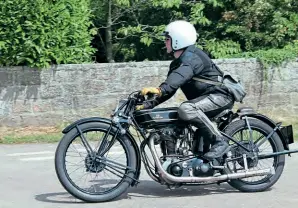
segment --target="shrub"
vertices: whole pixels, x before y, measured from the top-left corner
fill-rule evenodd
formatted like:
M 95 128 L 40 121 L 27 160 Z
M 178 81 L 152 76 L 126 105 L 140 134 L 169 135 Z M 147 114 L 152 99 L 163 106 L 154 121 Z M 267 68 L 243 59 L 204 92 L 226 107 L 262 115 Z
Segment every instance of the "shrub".
M 89 6 L 89 0 L 8 0 L 0 0 L 0 65 L 8 66 L 13 65 L 22 65 L 41 68 L 47 67 L 51 64 L 82 63 L 91 61 L 91 56 L 95 50 L 90 46 L 91 42 L 93 30 L 91 26 Z

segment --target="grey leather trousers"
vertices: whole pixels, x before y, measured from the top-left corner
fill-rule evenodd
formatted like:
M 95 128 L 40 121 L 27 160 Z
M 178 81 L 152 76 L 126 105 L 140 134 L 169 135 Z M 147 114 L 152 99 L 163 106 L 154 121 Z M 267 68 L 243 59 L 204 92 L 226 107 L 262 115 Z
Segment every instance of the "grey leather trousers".
M 195 99 L 187 101 L 182 103 L 178 109 L 178 113 L 179 119 L 189 122 L 193 123 L 197 127 L 200 129 L 204 129 L 204 137 L 210 137 L 210 135 L 221 136 L 221 135 L 217 128 L 211 121 L 209 118 L 213 117 L 217 115 L 226 109 L 230 109 L 233 107 L 234 101 L 232 97 L 224 95 L 218 94 L 212 94 L 200 97 Z

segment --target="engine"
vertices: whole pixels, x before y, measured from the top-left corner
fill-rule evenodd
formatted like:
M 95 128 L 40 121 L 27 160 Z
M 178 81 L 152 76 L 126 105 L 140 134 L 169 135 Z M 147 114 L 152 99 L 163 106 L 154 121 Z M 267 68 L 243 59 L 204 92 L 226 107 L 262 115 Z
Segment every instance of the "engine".
M 210 176 L 214 175 L 215 171 L 211 166 L 210 163 L 206 163 L 205 164 L 203 160 L 196 158 L 194 158 L 187 161 L 179 162 L 181 160 L 175 159 L 167 159 L 162 165 L 165 170 L 172 175 L 176 176 L 177 177 L 183 177 L 194 176 L 199 177 Z
M 199 177 L 210 176 L 214 175 L 215 171 L 211 166 L 210 162 L 205 162 L 201 159 L 197 157 L 194 158 L 192 151 L 192 146 L 193 142 L 192 140 L 193 136 L 190 130 L 186 127 L 182 128 L 176 127 L 170 127 L 164 128 L 159 130 L 159 134 L 160 138 L 155 144 L 160 144 L 161 149 L 163 156 L 161 159 L 162 167 L 169 173 L 177 177 L 183 177 L 194 176 Z

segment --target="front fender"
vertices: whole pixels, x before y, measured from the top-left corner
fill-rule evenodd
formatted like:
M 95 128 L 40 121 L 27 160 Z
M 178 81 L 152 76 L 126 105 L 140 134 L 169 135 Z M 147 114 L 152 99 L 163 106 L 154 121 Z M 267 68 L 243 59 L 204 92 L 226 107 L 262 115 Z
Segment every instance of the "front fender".
M 110 124 L 113 122 L 109 119 L 98 117 L 91 117 L 89 118 L 84 118 L 76 121 L 69 125 L 65 128 L 62 131 L 63 134 L 66 134 L 67 133 L 78 125 L 80 125 L 86 123 L 95 122 L 99 122 L 103 123 Z
M 84 118 L 76 121 L 69 125 L 65 128 L 62 131 L 63 135 L 67 133 L 77 126 L 79 126 L 82 124 L 93 122 L 99 122 L 108 124 L 112 124 L 112 121 L 109 119 L 98 117 L 92 117 L 88 118 Z M 128 130 L 126 133 L 126 134 L 130 141 L 132 145 L 135 150 L 137 158 L 137 166 L 135 176 L 136 181 L 132 181 L 134 182 L 130 185 L 134 186 L 137 185 L 137 182 L 135 182 L 139 179 L 141 167 L 141 157 L 139 148 L 134 138 Z M 116 125 L 113 124 L 115 128 L 117 128 Z

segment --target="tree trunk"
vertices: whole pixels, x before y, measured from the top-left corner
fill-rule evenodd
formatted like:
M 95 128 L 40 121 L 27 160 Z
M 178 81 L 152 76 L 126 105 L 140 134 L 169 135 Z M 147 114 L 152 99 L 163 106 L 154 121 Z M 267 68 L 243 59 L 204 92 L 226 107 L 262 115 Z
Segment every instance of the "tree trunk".
M 114 62 L 113 56 L 112 39 L 112 21 L 112 0 L 108 0 L 108 12 L 107 19 L 106 36 L 106 52 L 107 60 L 109 63 Z

